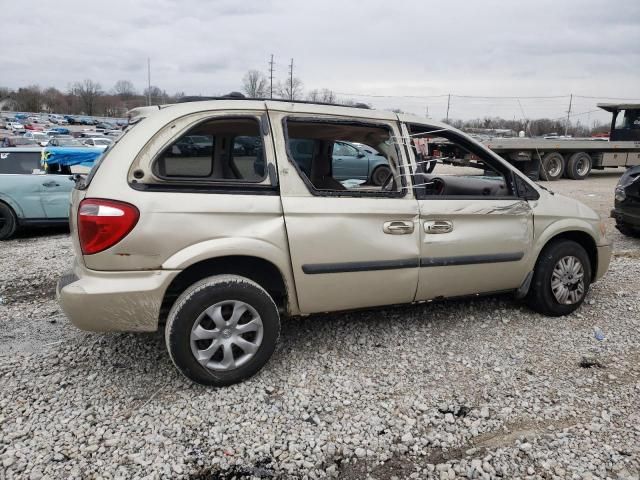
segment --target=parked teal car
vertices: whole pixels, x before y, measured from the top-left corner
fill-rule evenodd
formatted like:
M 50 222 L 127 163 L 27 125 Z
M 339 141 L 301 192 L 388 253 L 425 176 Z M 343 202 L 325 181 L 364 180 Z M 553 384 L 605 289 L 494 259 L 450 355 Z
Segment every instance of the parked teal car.
M 72 157 L 83 157 L 79 160 L 69 160 L 69 156 L 51 155 L 50 149 L 34 148 L 0 148 L 0 240 L 9 239 L 22 226 L 41 226 L 64 225 L 68 223 L 70 193 L 74 186 L 74 182 L 70 177 L 70 164 L 78 164 L 89 165 L 105 150 L 101 149 L 79 148 L 70 153 Z M 47 156 L 51 159 L 49 164 L 42 162 Z M 92 158 L 91 163 L 86 158 Z
M 339 181 L 357 180 L 378 186 L 382 185 L 391 173 L 387 159 L 372 148 L 366 145 L 342 141 L 335 141 L 332 148 L 332 177 Z M 311 161 L 314 149 L 318 147 L 318 140 L 304 139 L 289 139 L 288 145 L 291 154 L 301 170 L 310 177 Z

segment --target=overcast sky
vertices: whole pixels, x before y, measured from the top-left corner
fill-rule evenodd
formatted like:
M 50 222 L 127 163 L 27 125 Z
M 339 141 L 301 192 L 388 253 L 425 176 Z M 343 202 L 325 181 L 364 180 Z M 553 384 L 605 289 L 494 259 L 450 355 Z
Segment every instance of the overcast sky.
M 326 88 L 342 93 L 400 96 L 462 95 L 481 96 L 560 96 L 572 93 L 582 96 L 640 98 L 640 0 L 553 0 L 520 1 L 330 0 L 181 0 L 109 0 L 98 2 L 60 0 L 41 2 L 28 7 L 22 2 L 2 1 L 2 47 L 0 51 L 0 86 L 16 87 L 35 84 L 66 89 L 70 83 L 87 78 L 97 81 L 108 91 L 120 79 L 131 80 L 140 91 L 147 85 L 147 57 L 151 58 L 151 82 L 170 93 L 214 95 L 240 89 L 243 75 L 249 68 L 267 71 L 269 55 L 275 54 L 277 79 L 285 79 L 290 58 L 294 57 L 295 73 L 304 83 L 305 89 Z M 486 99 L 452 97 L 450 117 L 465 118 L 488 115 L 517 116 L 561 116 L 567 109 L 568 98 L 544 99 Z M 375 106 L 400 109 L 441 118 L 445 115 L 447 98 L 396 98 L 360 97 Z M 575 98 L 573 113 L 593 111 L 597 99 Z M 575 117 L 593 121 L 593 113 Z

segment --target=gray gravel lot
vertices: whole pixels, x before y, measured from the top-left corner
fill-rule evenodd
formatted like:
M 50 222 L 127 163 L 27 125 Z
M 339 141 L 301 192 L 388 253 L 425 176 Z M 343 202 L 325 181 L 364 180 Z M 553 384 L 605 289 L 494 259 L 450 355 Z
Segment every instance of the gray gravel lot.
M 606 278 L 594 285 L 583 307 L 570 316 L 558 319 L 536 315 L 508 296 L 501 296 L 284 320 L 279 348 L 263 372 L 245 383 L 217 391 L 191 384 L 175 371 L 165 351 L 162 331 L 154 334 L 88 334 L 71 327 L 54 300 L 55 280 L 67 269 L 73 254 L 65 231 L 29 232 L 0 247 L 0 479 L 27 478 L 189 478 L 193 479 L 270 478 L 513 478 L 639 479 L 640 468 L 640 241 L 620 236 L 609 219 L 609 233 L 615 244 L 615 255 Z M 581 200 L 608 216 L 619 171 L 596 172 L 587 181 L 562 180 L 546 186 Z M 603 332 L 605 340 L 597 341 L 593 331 Z

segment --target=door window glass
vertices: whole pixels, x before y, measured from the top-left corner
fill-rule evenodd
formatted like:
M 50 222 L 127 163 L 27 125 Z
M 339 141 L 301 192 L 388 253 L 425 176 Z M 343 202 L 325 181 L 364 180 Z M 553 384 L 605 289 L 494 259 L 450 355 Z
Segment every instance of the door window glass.
M 192 128 L 166 148 L 154 162 L 154 173 L 163 180 L 175 179 L 201 181 L 237 181 L 259 183 L 265 179 L 266 173 L 263 143 L 257 118 L 223 118 L 206 121 Z
M 0 152 L 0 174 L 31 174 L 35 170 L 40 170 L 40 163 L 41 153 L 36 151 L 37 152 Z

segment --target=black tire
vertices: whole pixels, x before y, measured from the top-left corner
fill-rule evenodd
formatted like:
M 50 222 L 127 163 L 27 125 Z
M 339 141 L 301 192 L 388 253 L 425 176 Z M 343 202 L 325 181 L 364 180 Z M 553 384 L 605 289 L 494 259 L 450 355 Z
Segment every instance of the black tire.
M 565 163 L 564 158 L 559 152 L 550 152 L 545 155 L 542 160 L 542 167 L 540 173 L 540 180 L 555 181 L 562 177 L 565 169 Z
M 570 156 L 565 169 L 566 176 L 571 179 L 580 180 L 587 178 L 591 170 L 592 164 L 592 159 L 588 153 L 584 152 L 577 152 Z
M 18 227 L 17 222 L 17 218 L 11 207 L 4 203 L 0 201 L 0 240 L 5 240 L 11 238 L 15 233 Z
M 587 253 L 581 245 L 573 241 L 560 239 L 552 242 L 544 247 L 537 260 L 532 281 L 526 300 L 529 307 L 535 311 L 550 316 L 561 316 L 570 314 L 581 305 L 588 292 L 591 279 L 591 264 Z M 575 257 L 580 263 L 583 270 L 583 284 L 584 290 L 582 295 L 577 302 L 570 304 L 562 304 L 556 298 L 551 287 L 551 282 L 554 269 L 560 260 L 567 257 Z
M 278 309 L 270 295 L 258 284 L 246 278 L 234 275 L 219 275 L 206 278 L 190 286 L 175 302 L 169 314 L 165 330 L 165 340 L 169 354 L 174 364 L 183 375 L 199 384 L 220 387 L 238 383 L 256 374 L 267 362 L 275 350 L 280 330 L 280 319 Z M 224 371 L 210 369 L 200 364 L 192 351 L 191 340 L 191 333 L 196 322 L 209 307 L 229 301 L 243 302 L 253 308 L 262 321 L 262 340 L 253 356 L 240 366 Z M 215 355 L 222 354 L 222 347 Z
M 635 238 L 640 238 L 640 228 L 636 228 L 632 227 L 625 223 L 621 222 L 616 222 L 616 227 L 620 233 L 624 234 L 623 235 Z
M 371 183 L 376 186 L 382 186 L 389 176 L 391 172 L 390 168 L 386 165 L 380 165 L 374 169 L 371 175 Z

